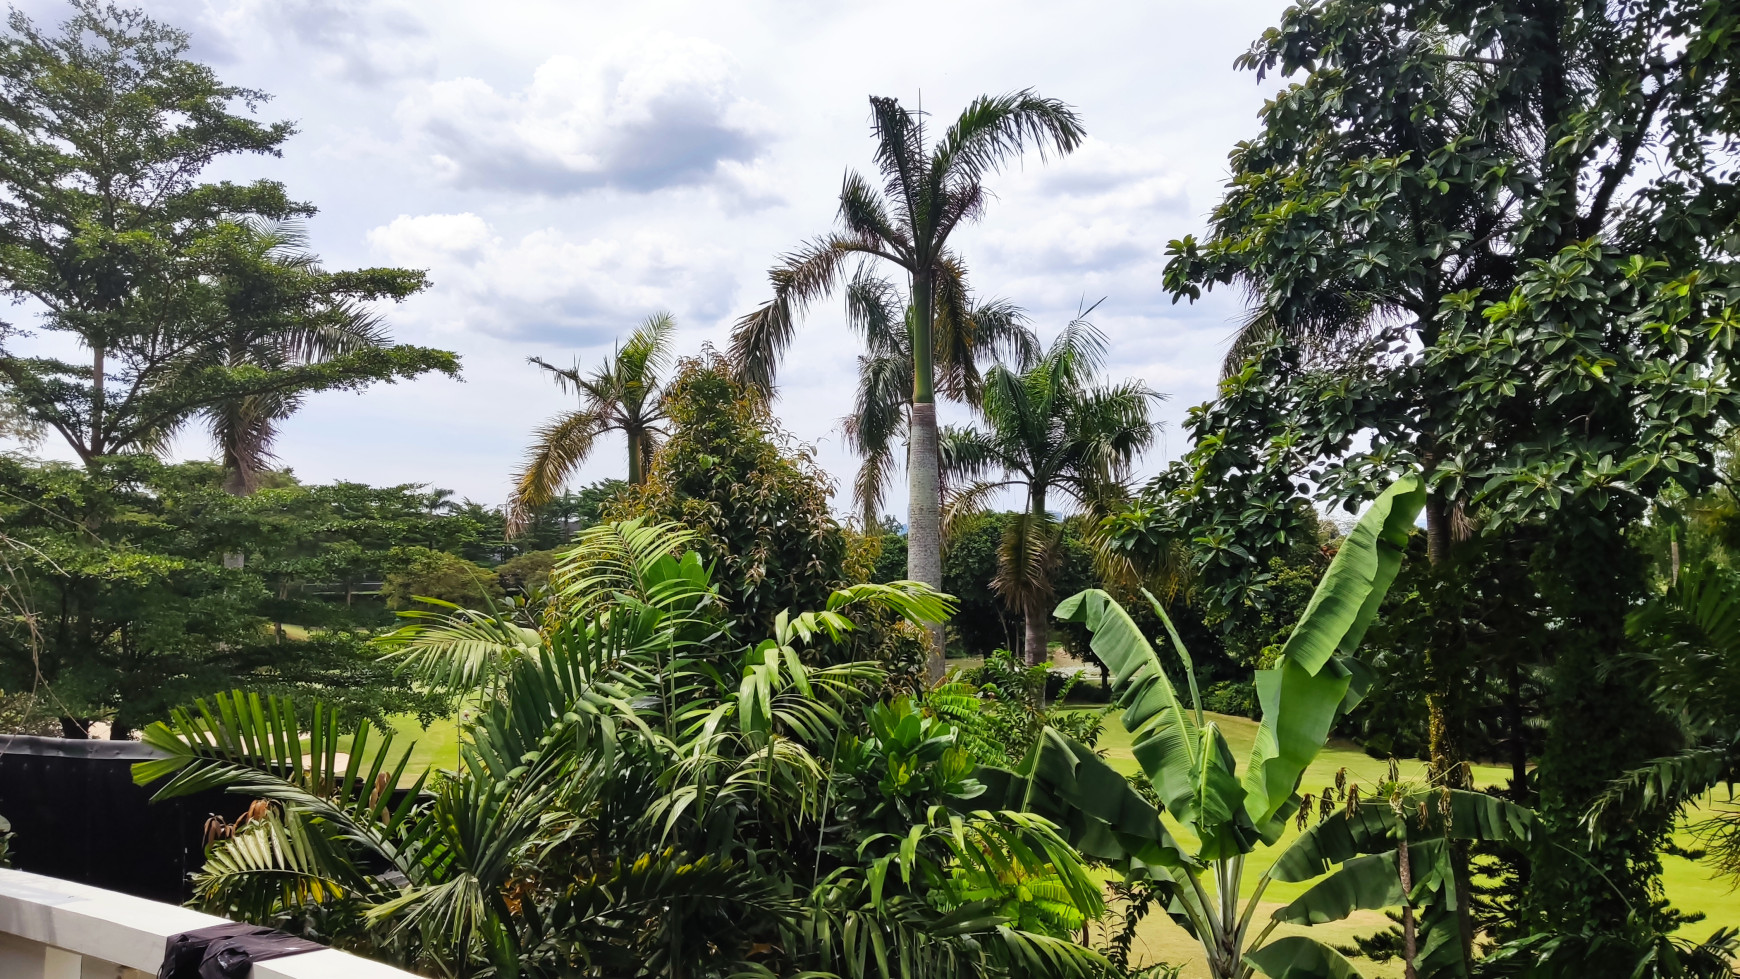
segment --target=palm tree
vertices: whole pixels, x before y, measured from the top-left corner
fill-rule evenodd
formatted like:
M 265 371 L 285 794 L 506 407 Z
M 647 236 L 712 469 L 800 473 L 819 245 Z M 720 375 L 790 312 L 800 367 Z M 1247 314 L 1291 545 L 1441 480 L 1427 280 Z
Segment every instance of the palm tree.
M 219 278 L 223 323 L 186 354 L 179 369 L 189 379 L 206 370 L 256 367 L 271 371 L 299 365 L 322 364 L 389 343 L 379 317 L 337 289 L 331 276 L 320 269 L 318 257 L 308 250 L 306 230 L 296 222 L 247 221 L 238 225 L 228 243 L 226 274 Z M 289 389 L 220 401 L 200 412 L 222 454 L 226 491 L 243 496 L 255 490 L 259 475 L 273 457 L 272 449 L 280 424 L 301 406 L 303 394 L 295 389 Z
M 627 439 L 628 483 L 638 485 L 645 481 L 646 470 L 664 430 L 663 373 L 669 362 L 676 325 L 669 312 L 650 315 L 615 353 L 590 375 L 583 375 L 578 365 L 564 370 L 533 356 L 529 361 L 549 372 L 565 392 L 571 390 L 579 394 L 580 404 L 575 410 L 562 414 L 539 429 L 523 468 L 515 476 L 515 485 L 509 504 L 510 530 L 518 530 L 533 509 L 550 501 L 590 454 L 598 438 L 606 432 L 621 431 Z
M 1150 406 L 1161 397 L 1140 381 L 1095 385 L 1106 354 L 1104 336 L 1085 319 L 1086 312 L 1070 323 L 1037 363 L 1020 373 L 998 365 L 987 372 L 980 410 L 986 430 L 949 428 L 941 435 L 941 467 L 946 481 L 963 483 L 951 491 L 950 516 L 981 509 L 992 494 L 1014 486 L 1026 490 L 1026 508 L 1007 525 L 993 587 L 1025 619 L 1025 661 L 1034 665 L 1046 659 L 1052 572 L 1058 560 L 1061 527 L 1048 508 L 1053 490 L 1070 498 L 1084 512 L 1099 517 L 1122 492 L 1125 479 L 1140 452 L 1150 445 L 1160 425 L 1150 418 Z
M 868 352 L 859 357 L 859 382 L 853 413 L 842 421 L 847 444 L 864 459 L 854 483 L 854 501 L 867 531 L 878 523 L 887 482 L 892 474 L 895 446 L 908 439 L 912 394 L 911 309 L 893 282 L 861 271 L 848 286 L 846 297 L 848 324 L 862 336 Z M 935 331 L 933 356 L 939 394 L 948 399 L 977 406 L 984 385 L 979 367 L 988 359 L 1009 357 L 1025 369 L 1037 358 L 1038 344 L 1021 309 L 1002 299 L 969 305 L 962 321 L 942 324 L 952 328 Z
M 769 274 L 775 297 L 736 324 L 731 351 L 744 379 L 770 393 L 779 357 L 790 344 L 798 321 L 808 304 L 838 287 L 849 261 L 879 259 L 895 264 L 908 276 L 913 358 L 909 459 L 909 578 L 940 588 L 942 578 L 940 488 L 936 462 L 935 335 L 967 320 L 964 266 L 947 245 L 954 229 L 983 215 L 986 197 L 983 179 L 1031 145 L 1043 156 L 1051 149 L 1064 154 L 1078 146 L 1085 133 L 1075 112 L 1064 103 L 1026 91 L 976 98 L 928 151 L 923 113 L 905 110 L 894 97 L 870 98 L 881 189 L 855 170 L 846 172 L 840 195 L 839 232 L 814 239 L 784 257 Z M 941 626 L 933 624 L 928 670 L 935 680 L 943 669 Z

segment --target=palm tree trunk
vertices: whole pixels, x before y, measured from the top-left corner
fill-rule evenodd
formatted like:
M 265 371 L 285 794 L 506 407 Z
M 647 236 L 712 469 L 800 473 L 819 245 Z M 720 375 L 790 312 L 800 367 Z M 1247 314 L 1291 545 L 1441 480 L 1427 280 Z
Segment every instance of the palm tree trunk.
M 1029 607 L 1025 612 L 1025 637 L 1024 641 L 1025 661 L 1029 666 L 1035 666 L 1047 660 L 1049 632 L 1044 609 L 1037 607 Z
M 909 554 L 908 577 L 941 590 L 943 573 L 938 442 L 933 370 L 933 284 L 928 270 L 913 275 L 914 330 L 911 338 L 914 368 L 914 394 L 911 415 L 911 448 L 909 456 Z M 930 625 L 931 645 L 927 659 L 927 677 L 932 684 L 940 680 L 945 670 L 943 624 L 934 622 Z
M 628 446 L 628 482 L 632 485 L 642 485 L 645 480 L 644 465 L 644 449 L 643 444 L 644 434 L 634 429 L 628 429 L 626 433 Z
M 1033 597 L 1027 602 L 1024 610 L 1025 624 L 1024 654 L 1026 665 L 1035 666 L 1048 659 L 1049 627 L 1046 604 L 1036 596 L 1048 593 L 1042 582 L 1029 582 L 1027 590 Z M 1046 504 L 1046 488 L 1041 485 L 1036 485 L 1030 488 L 1028 533 L 1036 534 L 1045 526 Z M 1046 542 L 1031 539 L 1028 543 L 1029 548 Z

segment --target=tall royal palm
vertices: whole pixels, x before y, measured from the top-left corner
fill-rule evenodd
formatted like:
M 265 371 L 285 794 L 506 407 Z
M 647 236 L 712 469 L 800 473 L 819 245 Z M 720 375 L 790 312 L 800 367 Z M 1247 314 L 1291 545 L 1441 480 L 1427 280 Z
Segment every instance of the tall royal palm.
M 1019 372 L 999 365 L 988 372 L 980 408 L 984 429 L 946 429 L 940 439 L 941 472 L 949 485 L 950 517 L 982 508 L 990 496 L 1009 487 L 1026 491 L 1025 509 L 1006 526 L 993 587 L 1008 605 L 1025 616 L 1025 659 L 1032 665 L 1045 660 L 1052 589 L 1051 576 L 1058 561 L 1062 527 L 1049 509 L 1054 492 L 1066 497 L 1083 513 L 1098 517 L 1119 497 L 1138 454 L 1151 444 L 1159 426 L 1149 415 L 1153 403 L 1161 397 L 1139 381 L 1097 384 L 1106 351 L 1103 335 L 1082 317 L 1072 322 L 1034 365 Z
M 965 318 L 965 310 L 949 304 L 966 296 L 961 264 L 947 246 L 953 230 L 982 216 L 986 198 L 983 179 L 1030 146 L 1042 154 L 1071 152 L 1085 135 L 1077 115 L 1064 103 L 1025 90 L 1000 96 L 982 96 L 970 104 L 932 147 L 928 147 L 924 115 L 904 109 L 895 98 L 870 98 L 881 188 L 859 173 L 849 170 L 843 180 L 838 215 L 841 230 L 806 243 L 770 271 L 774 298 L 738 322 L 732 340 L 733 356 L 746 381 L 771 391 L 779 357 L 789 345 L 805 306 L 841 285 L 849 261 L 879 259 L 898 265 L 908 278 L 913 365 L 909 455 L 909 578 L 940 588 L 942 578 L 940 501 L 936 449 L 934 336 L 938 323 Z M 939 678 L 943 667 L 941 626 L 933 626 L 929 673 Z
M 914 375 L 911 340 L 912 309 L 895 283 L 861 269 L 846 290 L 847 321 L 863 339 L 867 351 L 859 357 L 859 381 L 852 414 L 843 419 L 847 445 L 864 460 L 854 481 L 854 501 L 866 529 L 876 526 L 898 447 L 908 439 Z M 947 307 L 966 309 L 965 317 L 942 317 L 933 333 L 933 366 L 938 396 L 977 406 L 983 389 L 982 367 L 991 361 L 1011 360 L 1023 369 L 1031 365 L 1038 355 L 1038 345 L 1021 309 L 1006 301 L 977 302 L 954 300 Z M 951 286 L 961 281 L 951 276 Z
M 589 456 L 599 437 L 614 430 L 624 433 L 627 445 L 627 477 L 630 484 L 642 483 L 660 437 L 664 434 L 663 373 L 669 365 L 676 326 L 670 313 L 658 313 L 648 317 L 605 363 L 588 375 L 577 366 L 561 369 L 535 357 L 529 361 L 549 372 L 563 390 L 576 392 L 580 403 L 575 410 L 561 414 L 538 430 L 524 466 L 515 476 L 515 484 L 509 504 L 510 528 L 517 529 L 535 508 L 549 502 Z

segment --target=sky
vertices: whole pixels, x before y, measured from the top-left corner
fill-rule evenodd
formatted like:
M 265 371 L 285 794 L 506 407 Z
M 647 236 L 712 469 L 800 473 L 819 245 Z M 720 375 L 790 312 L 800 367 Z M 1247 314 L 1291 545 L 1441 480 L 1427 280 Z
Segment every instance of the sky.
M 986 182 L 993 195 L 983 221 L 954 235 L 977 295 L 1007 298 L 1026 308 L 1042 340 L 1050 340 L 1085 302 L 1110 341 L 1109 379 L 1139 378 L 1170 398 L 1159 410 L 1167 429 L 1141 466 L 1151 473 L 1188 448 L 1181 426 L 1187 408 L 1208 399 L 1240 306 L 1237 295 L 1213 293 L 1197 304 L 1173 304 L 1160 283 L 1167 241 L 1201 231 L 1225 180 L 1227 151 L 1256 132 L 1258 108 L 1274 89 L 1232 63 L 1282 12 L 1279 0 L 1032 2 L 1027 0 L 803 3 L 781 0 L 590 2 L 259 0 L 148 0 L 149 13 L 192 34 L 192 56 L 213 66 L 225 82 L 271 93 L 258 115 L 297 125 L 280 158 L 247 157 L 215 164 L 209 178 L 275 178 L 321 210 L 308 224 L 312 245 L 329 268 L 389 265 L 427 269 L 432 288 L 384 312 L 395 340 L 459 352 L 464 375 L 316 396 L 283 428 L 277 455 L 306 482 L 427 483 L 485 503 L 501 503 L 534 427 L 573 404 L 527 358 L 593 366 L 649 313 L 675 314 L 681 354 L 727 344 L 731 322 L 769 297 L 766 269 L 783 252 L 831 228 L 842 174 L 871 168 L 868 95 L 895 96 L 945 126 L 975 95 L 1029 88 L 1074 105 L 1090 135 L 1072 156 L 1044 161 L 1031 154 Z M 836 301 L 817 305 L 782 365 L 775 414 L 837 480 L 836 508 L 847 513 L 855 460 L 841 442 L 840 421 L 851 406 L 858 349 Z M 575 483 L 624 474 L 621 439 L 601 444 Z M 61 3 L 25 0 L 16 7 L 44 25 L 65 17 Z M 193 430 L 174 449 L 181 458 L 210 458 L 210 442 Z M 904 515 L 904 478 L 887 494 L 886 509 Z M 943 421 L 970 422 L 967 410 L 944 407 Z M 39 454 L 68 455 L 47 441 Z

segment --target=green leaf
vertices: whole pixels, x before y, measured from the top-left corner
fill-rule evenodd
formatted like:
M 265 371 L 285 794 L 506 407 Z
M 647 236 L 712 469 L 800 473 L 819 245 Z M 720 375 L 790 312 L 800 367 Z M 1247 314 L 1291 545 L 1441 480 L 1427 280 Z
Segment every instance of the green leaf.
M 1163 825 L 1159 811 L 1131 787 L 1128 778 L 1112 768 L 1091 749 L 1048 727 L 1023 762 L 1019 773 L 985 766 L 975 772 L 975 779 L 987 786 L 981 802 L 992 808 L 1020 809 L 1045 817 L 1058 827 L 1059 834 L 1085 856 L 1114 862 L 1131 861 L 1151 867 L 1175 867 L 1192 862 Z
M 1272 979 L 1361 979 L 1360 973 L 1341 954 L 1325 944 L 1304 936 L 1288 936 L 1270 943 L 1259 949 L 1243 956 L 1247 963 Z
M 1265 828 L 1291 799 L 1300 777 L 1321 749 L 1350 685 L 1351 671 L 1335 660 L 1354 651 L 1398 571 L 1409 532 L 1425 503 L 1426 493 L 1419 476 L 1410 473 L 1397 480 L 1377 499 L 1343 541 L 1281 653 L 1280 666 L 1257 674 L 1257 685 L 1263 716 L 1244 776 L 1247 808 L 1254 823 Z
M 1106 591 L 1090 588 L 1061 602 L 1055 613 L 1061 620 L 1082 623 L 1092 632 L 1090 647 L 1108 667 L 1124 708 L 1123 724 L 1134 735 L 1132 751 L 1143 771 L 1159 793 L 1163 805 L 1182 821 L 1197 810 L 1197 786 L 1199 767 L 1197 727 L 1179 699 L 1159 657 L 1125 610 Z

